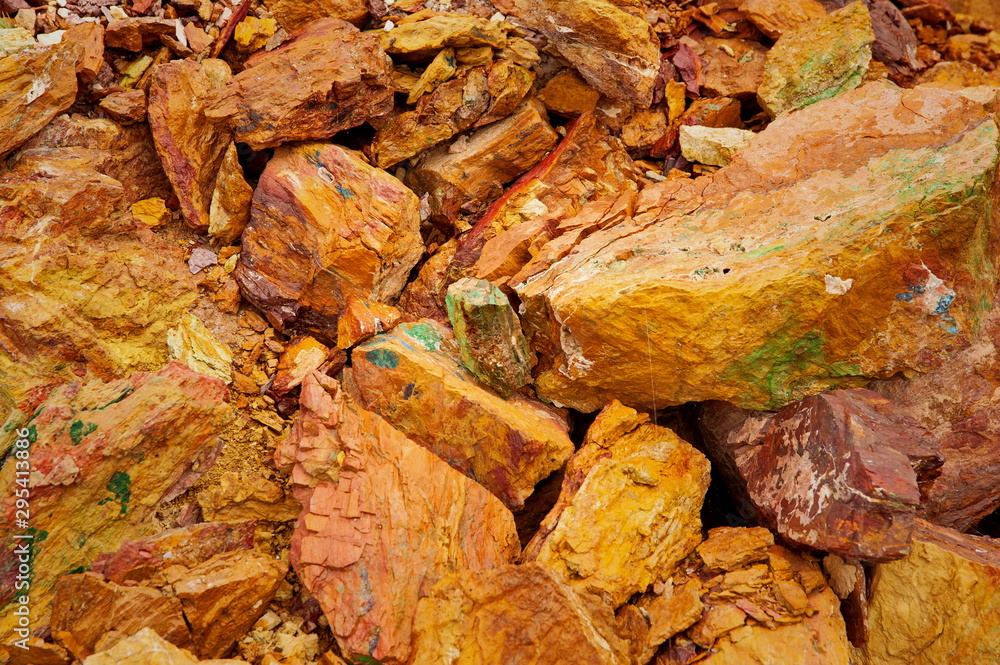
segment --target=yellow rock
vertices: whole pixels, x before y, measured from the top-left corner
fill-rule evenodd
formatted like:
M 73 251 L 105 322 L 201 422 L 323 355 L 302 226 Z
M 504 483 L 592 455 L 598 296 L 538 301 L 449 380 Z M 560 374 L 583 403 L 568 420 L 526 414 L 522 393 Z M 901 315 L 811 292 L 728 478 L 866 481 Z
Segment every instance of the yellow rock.
M 167 331 L 166 340 L 170 359 L 185 362 L 192 370 L 221 379 L 228 384 L 232 382 L 231 373 L 232 354 L 229 347 L 219 342 L 196 315 L 189 314 L 183 318 L 177 326 Z
M 130 208 L 133 216 L 151 228 L 156 228 L 165 224 L 171 220 L 171 212 L 167 209 L 164 199 L 160 198 L 151 198 L 135 202 Z
M 231 143 L 227 148 L 218 172 L 210 206 L 208 233 L 212 239 L 223 245 L 234 243 L 241 235 L 249 219 L 253 189 L 245 180 L 243 170 L 239 162 L 235 143 Z
M 251 16 L 247 16 L 235 27 L 234 38 L 240 49 L 245 52 L 251 52 L 256 51 L 264 47 L 269 39 L 277 31 L 277 22 L 271 18 L 261 19 Z
M 523 557 L 545 563 L 577 591 L 597 594 L 616 607 L 657 580 L 669 578 L 675 565 L 690 553 L 701 540 L 700 512 L 709 481 L 710 462 L 699 452 L 668 429 L 651 424 L 648 416 L 614 401 L 601 412 L 588 431 L 583 447 L 569 460 L 560 498 L 527 548 Z
M 432 91 L 440 84 L 452 77 L 457 71 L 454 48 L 449 47 L 441 50 L 409 91 L 407 99 L 407 104 L 413 104 L 424 94 Z
M 471 15 L 450 13 L 432 16 L 423 20 L 403 23 L 380 33 L 383 48 L 387 53 L 395 55 L 425 56 L 436 53 L 445 47 L 465 48 L 487 46 L 500 49 L 506 45 L 508 31 L 513 27 L 509 24 L 487 20 Z

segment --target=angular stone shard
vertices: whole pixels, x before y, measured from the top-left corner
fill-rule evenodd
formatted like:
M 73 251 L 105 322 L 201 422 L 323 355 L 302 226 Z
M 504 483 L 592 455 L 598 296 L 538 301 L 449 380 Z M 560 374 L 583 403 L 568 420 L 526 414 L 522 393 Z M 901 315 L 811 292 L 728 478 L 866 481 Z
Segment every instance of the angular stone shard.
M 733 155 L 748 144 L 755 135 L 752 131 L 733 128 L 717 128 L 694 125 L 681 125 L 679 129 L 679 140 L 682 154 L 684 158 L 692 162 L 717 166 L 726 166 L 732 159 Z
M 215 182 L 210 205 L 208 235 L 221 245 L 231 245 L 239 239 L 249 220 L 250 216 L 253 188 L 247 183 L 239 161 L 235 143 L 230 143 L 225 152 Z
M 720 39 L 709 37 L 699 43 L 689 38 L 682 38 L 682 43 L 687 44 L 700 59 L 702 64 L 702 76 L 701 93 L 707 97 L 719 97 L 738 98 L 745 101 L 754 98 L 763 79 L 768 50 L 757 42 L 737 39 Z
M 772 39 L 777 39 L 786 33 L 792 31 L 812 22 L 826 17 L 827 13 L 823 5 L 816 0 L 741 0 L 739 8 L 760 31 Z
M 221 658 L 230 653 L 237 639 L 243 637 L 250 627 L 263 615 L 288 571 L 288 564 L 255 550 L 235 550 L 214 557 L 188 571 L 172 585 L 191 630 L 195 653 L 204 658 Z
M 224 472 L 218 481 L 218 485 L 205 488 L 197 493 L 197 502 L 205 519 L 221 522 L 236 523 L 244 523 L 249 520 L 263 520 L 273 522 L 286 522 L 296 519 L 301 510 L 301 505 L 292 497 L 287 495 L 278 483 L 268 480 L 258 473 L 246 473 Z
M 391 301 L 400 294 L 410 271 L 422 255 L 418 198 L 390 174 L 368 165 L 359 155 L 333 144 L 303 143 L 278 149 L 263 173 L 254 194 L 251 220 L 243 234 L 242 251 L 234 274 L 245 298 L 265 312 L 273 325 L 287 334 L 312 334 L 325 343 L 336 341 L 337 321 L 349 295 L 377 301 Z
M 170 360 L 179 360 L 195 371 L 217 378 L 228 384 L 232 382 L 232 353 L 229 347 L 219 341 L 196 315 L 189 314 L 182 318 L 178 326 L 167 331 L 166 340 Z
M 881 561 L 902 557 L 907 552 L 914 517 L 922 492 L 938 474 L 943 458 L 932 448 L 932 435 L 878 394 L 865 390 L 842 390 L 815 396 L 786 407 L 765 421 L 751 414 L 747 419 L 755 424 L 733 422 L 722 405 L 703 408 L 701 421 L 710 455 L 724 459 L 722 465 L 738 468 L 759 521 L 776 530 L 788 541 L 854 559 Z
M 463 365 L 504 398 L 509 398 L 517 389 L 531 382 L 532 357 L 517 317 L 506 295 L 487 281 L 465 277 L 449 286 L 446 304 L 450 321 L 460 348 Z
M 599 92 L 588 85 L 574 69 L 565 69 L 548 81 L 537 97 L 549 111 L 568 117 L 577 117 L 581 114 L 594 111 L 601 96 Z
M 179 363 L 171 363 L 157 373 L 135 373 L 128 379 L 106 384 L 97 381 L 84 385 L 75 382 L 56 389 L 31 414 L 15 410 L 5 422 L 6 437 L 16 437 L 20 428 L 28 429 L 33 472 L 29 480 L 32 492 L 34 575 L 32 582 L 33 615 L 40 626 L 46 622 L 55 584 L 61 575 L 74 568 L 89 565 L 98 553 L 117 550 L 126 539 L 140 537 L 151 531 L 150 517 L 162 502 L 171 500 L 188 488 L 213 462 L 219 446 L 217 435 L 231 417 L 223 382 L 193 372 Z M 2 533 L 5 545 L 0 555 L 0 601 L 6 604 L 17 592 L 14 587 L 17 555 L 13 544 L 15 501 L 12 493 L 3 499 L 2 510 L 6 517 Z M 17 618 L 11 614 L 0 619 L 0 640 L 6 641 Z M 0 478 L 6 488 L 15 486 L 15 464 L 4 465 Z
M 99 102 L 98 107 L 114 120 L 124 125 L 128 125 L 146 120 L 147 106 L 146 93 L 141 89 L 134 89 L 111 93 L 105 97 Z
M 206 107 L 206 116 L 227 119 L 238 141 L 247 143 L 256 150 L 292 141 L 303 141 L 329 138 L 341 130 L 357 126 L 369 118 L 385 115 L 392 107 L 391 66 L 375 35 L 361 33 L 353 26 L 333 17 L 312 21 L 297 33 L 292 40 L 271 51 L 260 53 L 247 61 L 245 70 L 236 75 L 224 88 L 213 92 Z
M 460 212 L 460 208 L 467 206 L 475 207 L 500 196 L 504 186 L 537 164 L 558 141 L 558 135 L 548 122 L 541 104 L 528 102 L 522 105 L 507 118 L 483 127 L 471 134 L 459 138 L 448 146 L 439 146 L 425 152 L 420 161 L 407 175 L 405 182 L 418 195 L 429 194 L 428 202 L 432 219 L 453 220 Z
M 431 57 L 444 48 L 465 48 L 486 46 L 496 49 L 503 49 L 507 43 L 507 34 L 512 26 L 498 21 L 486 20 L 472 15 L 452 13 L 444 13 L 431 16 L 422 20 L 408 21 L 380 33 L 382 46 L 387 53 L 395 55 L 405 55 L 415 57 Z
M 227 148 L 233 139 L 223 122 L 205 115 L 206 103 L 213 84 L 202 64 L 186 59 L 157 65 L 153 70 L 149 92 L 148 117 L 154 140 L 168 177 L 180 202 L 181 209 L 188 224 L 197 231 L 207 231 L 210 224 L 210 208 L 216 180 Z
M 997 251 L 988 239 L 999 134 L 984 105 L 960 94 L 937 89 L 901 90 L 881 81 L 776 119 L 723 169 L 695 180 L 670 181 L 646 187 L 636 202 L 634 212 L 579 241 L 543 272 L 518 286 L 526 331 L 541 359 L 535 386 L 540 396 L 581 410 L 594 411 L 611 398 L 646 407 L 722 398 L 748 408 L 775 408 L 829 388 L 861 386 L 870 378 L 929 371 L 966 345 L 984 314 L 982 304 L 992 298 Z M 968 192 L 956 202 L 951 191 Z
M 510 508 L 520 508 L 536 484 L 562 465 L 573 451 L 565 421 L 551 408 L 537 401 L 521 397 L 506 400 L 481 385 L 460 363 L 458 345 L 445 326 L 426 320 L 412 324 L 401 324 L 388 333 L 378 336 L 352 351 L 352 379 L 362 406 L 375 411 L 408 436 L 497 495 Z
M 359 28 L 364 27 L 369 15 L 366 3 L 358 3 L 351 0 L 316 0 L 306 3 L 299 2 L 295 0 L 267 0 L 264 4 L 272 17 L 289 32 L 297 31 L 314 20 L 324 18 L 336 18 L 352 24 Z
M 561 665 L 624 665 L 630 662 L 627 644 L 613 632 L 614 616 L 609 609 L 593 599 L 579 595 L 546 566 L 534 562 L 517 566 L 505 566 L 486 572 L 461 572 L 444 579 L 430 590 L 429 595 L 418 602 L 412 665 L 429 665 L 447 662 L 457 665 L 498 665 L 515 662 Z
M 410 662 L 413 619 L 418 600 L 443 576 L 462 570 L 487 570 L 510 562 L 519 548 L 513 517 L 494 496 L 410 440 L 377 415 L 359 408 L 334 381 L 314 372 L 303 383 L 300 413 L 287 440 L 275 451 L 279 466 L 292 466 L 293 492 L 305 507 L 292 539 L 291 560 L 307 591 L 319 601 L 342 652 L 353 659 L 372 658 L 388 665 L 399 665 Z
M 760 104 L 773 118 L 785 112 L 812 104 L 820 100 L 835 96 L 860 85 L 871 59 L 871 45 L 875 39 L 868 10 L 861 2 L 854 2 L 844 8 L 833 12 L 824 18 L 784 34 L 768 53 L 763 79 L 757 95 Z
M 359 298 L 349 297 L 344 310 L 338 320 L 337 345 L 340 349 L 348 349 L 359 343 L 368 339 L 377 334 L 388 331 L 402 319 L 403 315 L 399 310 L 392 306 Z
M 306 336 L 293 340 L 287 345 L 279 360 L 275 377 L 270 389 L 280 396 L 300 385 L 305 376 L 320 368 L 327 359 L 330 352 L 329 348 L 311 337 Z
M 537 561 L 551 567 L 564 582 L 581 592 L 596 594 L 615 608 L 657 580 L 668 578 L 676 565 L 692 551 L 701 539 L 700 512 L 709 481 L 709 460 L 669 430 L 650 423 L 648 416 L 614 401 L 601 412 L 588 431 L 582 448 L 569 459 L 560 497 L 523 554 L 523 559 Z
M 1000 546 L 995 539 L 967 535 L 917 519 L 911 553 L 901 560 L 877 565 L 869 589 L 868 624 L 868 641 L 857 653 L 857 661 L 863 665 L 930 665 L 940 663 L 988 663 L 1000 660 L 1000 645 L 996 638 L 1000 631 L 1000 595 L 997 590 L 1000 573 Z
M 503 0 L 495 3 L 496 7 L 517 22 L 546 36 L 551 46 L 575 67 L 594 88 L 611 98 L 624 100 L 641 107 L 648 107 L 652 101 L 653 90 L 660 64 L 659 41 L 646 21 L 625 11 L 607 0 Z

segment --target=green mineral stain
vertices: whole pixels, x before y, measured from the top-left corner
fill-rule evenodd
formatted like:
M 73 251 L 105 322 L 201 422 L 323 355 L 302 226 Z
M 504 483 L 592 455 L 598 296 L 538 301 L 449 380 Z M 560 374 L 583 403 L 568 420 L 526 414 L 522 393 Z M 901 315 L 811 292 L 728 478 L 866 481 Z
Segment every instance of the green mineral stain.
M 365 357 L 367 361 L 379 367 L 390 369 L 396 368 L 399 363 L 398 355 L 390 349 L 376 348 L 367 351 Z
M 93 410 L 102 410 L 108 407 L 120 402 L 130 395 L 135 390 L 132 387 L 128 387 L 117 397 L 103 406 L 97 407 Z
M 350 656 L 350 660 L 357 665 L 382 665 L 382 662 L 368 655 L 356 653 Z
M 128 510 L 128 506 L 131 496 L 130 485 L 131 487 L 131 477 L 125 472 L 118 471 L 114 473 L 106 486 L 106 490 L 112 493 L 113 497 L 107 497 L 98 502 L 98 505 L 102 505 L 111 501 L 119 501 L 121 505 L 120 514 L 126 514 Z
M 94 423 L 88 423 L 84 424 L 81 420 L 74 420 L 70 426 L 69 433 L 70 437 L 74 444 L 78 444 L 82 442 L 83 437 L 93 432 L 98 426 Z
M 403 326 L 407 335 L 420 343 L 427 351 L 437 351 L 440 347 L 442 341 L 442 337 L 434 327 L 426 323 L 417 323 Z
M 67 574 L 71 575 L 76 574 L 87 572 L 89 570 L 88 566 L 83 565 L 70 569 Z

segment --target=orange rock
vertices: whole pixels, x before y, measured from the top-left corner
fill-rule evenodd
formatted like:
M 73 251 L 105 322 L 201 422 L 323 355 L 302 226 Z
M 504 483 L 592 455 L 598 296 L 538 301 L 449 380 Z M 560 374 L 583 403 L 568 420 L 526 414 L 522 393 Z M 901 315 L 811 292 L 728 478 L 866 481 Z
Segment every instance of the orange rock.
M 245 180 L 244 173 L 239 161 L 235 143 L 230 143 L 225 152 L 215 181 L 210 207 L 208 233 L 219 244 L 228 245 L 237 241 L 248 223 L 250 216 L 253 189 Z
M 263 520 L 273 522 L 287 522 L 296 519 L 301 510 L 301 506 L 292 496 L 287 496 L 280 484 L 266 479 L 260 473 L 240 473 L 224 472 L 215 485 L 203 489 L 197 493 L 197 502 L 205 519 L 218 522 L 241 523 L 251 520 Z
M 783 33 L 793 30 L 813 21 L 824 18 L 827 13 L 823 5 L 816 0 L 742 0 L 739 4 L 740 9 L 764 34 L 772 39 L 778 39 Z
M 565 69 L 549 80 L 538 95 L 538 100 L 542 102 L 549 111 L 568 117 L 576 117 L 584 113 L 594 112 L 601 94 L 589 85 L 574 69 Z
M 135 89 L 112 93 L 104 98 L 99 102 L 98 107 L 114 120 L 126 125 L 141 122 L 146 119 L 146 93 L 140 89 Z
M 237 639 L 241 638 L 266 610 L 288 570 L 288 564 L 254 550 L 238 550 L 218 555 L 192 568 L 173 584 L 173 590 L 183 607 L 185 616 L 190 627 L 195 652 L 203 658 L 221 658 L 231 651 Z
M 288 438 L 276 449 L 276 460 L 281 467 L 291 467 L 293 489 L 305 508 L 292 539 L 291 561 L 308 592 L 319 601 L 342 652 L 354 659 L 366 656 L 391 665 L 409 663 L 414 612 L 419 598 L 446 574 L 461 570 L 485 570 L 510 562 L 518 548 L 513 518 L 495 497 L 410 440 L 377 415 L 359 408 L 334 381 L 315 373 L 307 377 L 302 388 L 301 409 Z
M 729 571 L 760 561 L 767 559 L 769 548 L 774 545 L 773 535 L 766 529 L 761 527 L 745 528 L 717 527 L 709 531 L 708 538 L 695 549 L 707 569 Z
M 285 394 L 301 384 L 304 377 L 316 370 L 327 360 L 330 349 L 313 338 L 307 336 L 294 339 L 287 345 L 278 362 L 276 374 L 270 390 L 279 395 Z
M 246 299 L 264 311 L 273 325 L 289 334 L 312 334 L 325 343 L 336 340 L 337 321 L 349 295 L 377 301 L 391 301 L 399 295 L 411 270 L 422 254 L 417 197 L 390 174 L 368 165 L 359 155 L 333 144 L 302 143 L 278 149 L 263 173 L 254 194 L 251 219 L 243 235 L 242 251 L 234 274 Z
M 627 644 L 615 635 L 612 628 L 614 617 L 610 609 L 591 598 L 579 595 L 546 566 L 534 562 L 518 566 L 506 566 L 483 572 L 468 571 L 457 573 L 440 581 L 418 605 L 411 665 L 429 665 L 448 662 L 458 665 L 499 665 L 512 662 L 541 663 L 552 665 L 624 665 L 630 661 Z
M 351 0 L 318 0 L 305 3 L 294 0 L 266 0 L 265 5 L 270 15 L 283 27 L 290 32 L 297 31 L 313 20 L 328 17 L 339 19 L 352 24 L 359 28 L 363 28 L 369 16 L 368 7 L 363 3 L 358 3 Z
M 402 314 L 399 310 L 392 306 L 352 296 L 348 298 L 345 308 L 338 320 L 337 329 L 337 346 L 341 349 L 347 349 L 380 333 L 386 332 L 396 325 L 402 318 Z
M 362 406 L 375 411 L 405 434 L 497 495 L 508 507 L 519 508 L 537 483 L 561 466 L 573 451 L 564 419 L 555 410 L 537 401 L 518 396 L 507 401 L 482 385 L 461 365 L 458 345 L 447 328 L 426 319 L 417 323 L 397 325 L 393 330 L 356 347 L 352 353 L 351 380 Z
M 181 210 L 188 224 L 197 231 L 207 231 L 210 224 L 210 208 L 216 180 L 232 137 L 223 123 L 205 115 L 206 101 L 213 85 L 203 66 L 195 61 L 174 61 L 156 66 L 153 70 L 149 92 L 149 124 L 166 172 L 180 201 Z
M 753 99 L 762 81 L 767 54 L 767 49 L 755 41 L 736 39 L 720 39 L 708 37 L 699 43 L 692 39 L 684 40 L 701 59 L 703 80 L 701 90 L 704 97 L 719 97 L 738 98 L 744 101 Z
M 58 645 L 44 642 L 40 638 L 30 637 L 23 648 L 19 646 L 12 648 L 5 645 L 0 647 L 0 658 L 6 653 L 9 658 L 6 665 L 69 665 L 73 660 L 67 650 Z
M 287 142 L 323 139 L 388 112 L 392 105 L 391 67 L 374 34 L 361 34 L 354 26 L 333 17 L 312 21 L 297 33 L 292 40 L 271 51 L 259 53 L 247 61 L 245 70 L 236 75 L 224 88 L 213 93 L 206 108 L 206 116 L 215 119 L 227 118 L 239 141 L 247 143 L 256 150 Z
M 596 594 L 616 608 L 658 579 L 668 578 L 676 565 L 692 551 L 701 539 L 700 512 L 709 481 L 709 463 L 704 456 L 669 430 L 650 423 L 648 416 L 614 401 L 602 410 L 588 431 L 583 446 L 569 460 L 559 499 L 526 549 L 522 558 L 546 564 L 577 591 Z

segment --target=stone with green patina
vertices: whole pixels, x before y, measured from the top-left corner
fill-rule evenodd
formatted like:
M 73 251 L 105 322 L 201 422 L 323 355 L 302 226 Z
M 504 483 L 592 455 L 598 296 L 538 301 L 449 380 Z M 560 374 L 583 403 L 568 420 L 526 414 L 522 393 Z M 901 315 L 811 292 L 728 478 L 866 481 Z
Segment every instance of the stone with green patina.
M 460 348 L 462 364 L 478 378 L 506 398 L 531 381 L 532 358 L 518 318 L 505 294 L 488 281 L 476 278 L 463 278 L 449 286 L 445 301 L 448 315 Z

